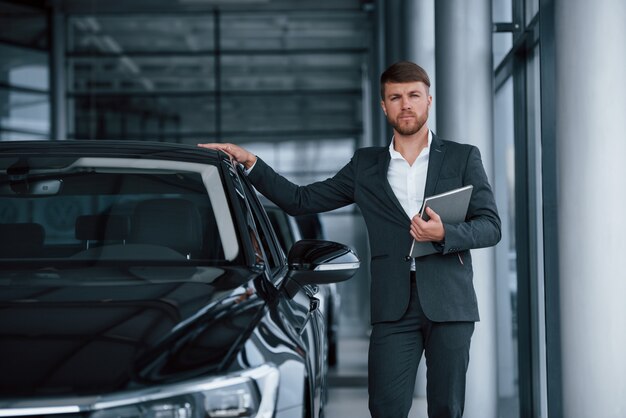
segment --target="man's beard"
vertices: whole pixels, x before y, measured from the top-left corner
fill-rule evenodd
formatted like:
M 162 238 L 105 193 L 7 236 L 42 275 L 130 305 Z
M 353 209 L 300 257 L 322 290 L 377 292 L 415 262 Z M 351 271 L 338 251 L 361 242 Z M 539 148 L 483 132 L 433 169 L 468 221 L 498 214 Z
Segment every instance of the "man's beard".
M 401 113 L 396 120 L 392 120 L 387 116 L 388 121 L 398 133 L 404 136 L 410 136 L 416 133 L 423 127 L 426 122 L 428 117 L 428 112 L 421 117 L 417 116 L 415 113 L 411 112 L 411 115 L 415 117 L 409 120 L 403 120 L 401 123 L 399 120 L 402 115 Z

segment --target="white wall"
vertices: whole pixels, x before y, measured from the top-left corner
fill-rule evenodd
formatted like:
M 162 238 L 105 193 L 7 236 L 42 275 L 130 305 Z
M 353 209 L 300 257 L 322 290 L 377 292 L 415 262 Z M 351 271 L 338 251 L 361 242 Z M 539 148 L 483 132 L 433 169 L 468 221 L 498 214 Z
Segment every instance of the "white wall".
M 626 254 L 626 187 L 624 183 L 626 176 L 626 2 L 619 0 L 556 0 L 556 26 L 557 134 L 560 267 L 563 404 L 565 418 L 601 417 L 606 418 L 626 417 L 626 272 L 624 261 Z

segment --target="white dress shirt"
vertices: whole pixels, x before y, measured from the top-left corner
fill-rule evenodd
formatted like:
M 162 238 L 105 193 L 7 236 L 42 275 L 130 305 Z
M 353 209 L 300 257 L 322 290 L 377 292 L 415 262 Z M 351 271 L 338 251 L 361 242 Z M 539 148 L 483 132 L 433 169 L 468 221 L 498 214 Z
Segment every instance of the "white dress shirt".
M 425 187 L 428 168 L 430 148 L 432 141 L 432 133 L 429 129 L 428 134 L 428 144 L 420 153 L 412 166 L 407 162 L 401 154 L 394 149 L 394 139 L 392 139 L 389 149 L 391 158 L 387 175 L 388 181 L 394 193 L 408 217 L 411 219 L 418 213 L 422 206 L 424 198 Z M 411 271 L 415 271 L 415 260 L 411 259 Z M 409 248 L 406 249 L 408 254 Z
M 388 181 L 395 195 L 409 218 L 411 218 L 418 213 L 421 208 L 424 198 L 424 194 L 429 160 L 430 146 L 432 142 L 432 133 L 429 129 L 428 134 L 428 145 L 421 152 L 412 166 L 407 162 L 401 154 L 394 149 L 394 139 L 392 139 L 389 149 L 391 158 L 387 175 Z

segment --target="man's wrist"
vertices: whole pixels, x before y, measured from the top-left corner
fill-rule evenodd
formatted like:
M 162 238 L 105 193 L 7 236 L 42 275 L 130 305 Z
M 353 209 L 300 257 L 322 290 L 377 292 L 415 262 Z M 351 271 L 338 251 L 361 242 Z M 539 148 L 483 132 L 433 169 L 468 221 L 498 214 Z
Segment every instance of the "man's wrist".
M 243 163 L 244 166 L 246 170 L 250 170 L 256 163 L 257 162 L 257 158 L 254 154 L 250 153 L 248 158 Z

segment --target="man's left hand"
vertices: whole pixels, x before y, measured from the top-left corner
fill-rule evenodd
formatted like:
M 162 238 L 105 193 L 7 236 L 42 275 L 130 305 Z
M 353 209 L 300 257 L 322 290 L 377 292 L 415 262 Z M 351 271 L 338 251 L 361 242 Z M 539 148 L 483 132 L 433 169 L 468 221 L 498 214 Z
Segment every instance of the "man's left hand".
M 427 241 L 440 242 L 444 240 L 445 236 L 445 230 L 441 219 L 437 213 L 427 206 L 426 210 L 426 214 L 431 218 L 427 221 L 423 220 L 418 213 L 413 218 L 411 224 L 410 233 L 413 238 L 418 241 Z

